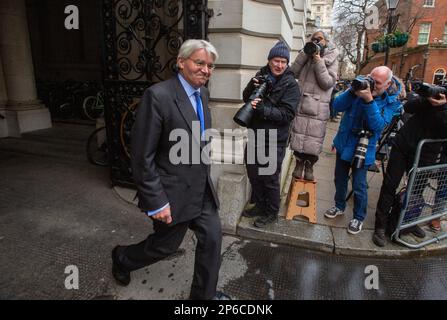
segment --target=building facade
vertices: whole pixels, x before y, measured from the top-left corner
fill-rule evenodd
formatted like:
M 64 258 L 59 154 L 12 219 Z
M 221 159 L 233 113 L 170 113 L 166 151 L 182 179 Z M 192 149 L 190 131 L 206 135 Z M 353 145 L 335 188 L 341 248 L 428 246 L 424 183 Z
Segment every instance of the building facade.
M 396 29 L 410 32 L 410 37 L 406 45 L 396 48 L 390 48 L 388 65 L 393 71 L 397 75 L 401 78 L 405 79 L 410 69 L 413 68 L 415 78 L 421 79 L 425 82 L 439 84 L 441 80 L 445 77 L 447 70 L 447 1 L 437 0 L 401 0 L 396 11 L 398 18 L 396 25 Z M 370 60 L 366 66 L 362 69 L 362 73 L 368 73 L 373 67 L 384 64 L 385 53 L 381 53 L 373 54 L 372 50 L 369 50 L 368 55 Z M 385 19 L 381 19 L 381 24 L 382 28 L 369 33 L 368 40 L 369 49 L 378 36 L 382 35 L 386 25 Z M 386 7 L 382 5 L 380 15 L 382 17 L 387 17 Z
M 22 133 L 51 127 L 52 121 L 48 108 L 39 101 L 36 86 L 41 81 L 102 81 L 107 73 L 104 62 L 106 46 L 116 46 L 117 51 L 135 50 L 138 46 L 130 43 L 131 39 L 125 37 L 115 43 L 108 42 L 108 35 L 104 30 L 104 4 L 117 6 L 114 14 L 127 19 L 139 7 L 150 2 L 145 0 L 132 1 L 107 0 L 1 0 L 0 5 L 0 114 L 6 118 L 0 120 L 0 138 L 10 136 L 19 137 Z M 242 92 L 247 83 L 261 67 L 267 64 L 267 56 L 270 49 L 279 39 L 283 40 L 291 51 L 291 62 L 306 42 L 306 26 L 310 12 L 310 0 L 209 0 L 201 2 L 207 6 L 197 7 L 204 14 L 209 14 L 208 37 L 218 50 L 220 57 L 209 85 L 211 97 L 210 103 L 213 119 L 212 126 L 220 132 L 212 141 L 212 175 L 214 183 L 220 186 L 221 197 L 233 197 L 227 211 L 241 211 L 248 198 L 249 190 L 243 159 L 246 133 L 233 122 L 232 118 L 242 104 Z M 154 20 L 154 28 L 159 28 L 159 23 L 169 24 L 171 20 L 175 22 L 183 7 L 192 5 L 193 1 L 178 0 L 180 10 L 172 6 L 172 1 L 156 1 L 160 13 L 170 15 Z M 67 15 L 65 11 L 68 5 L 78 6 L 80 23 L 78 30 L 68 30 L 63 26 Z M 125 80 L 127 64 L 118 53 L 120 80 Z M 283 181 L 289 165 L 287 159 L 284 163 Z M 244 191 L 234 196 L 235 187 Z M 180 25 L 174 32 L 182 32 Z M 153 65 L 151 69 L 158 69 L 160 65 Z M 158 80 L 154 77 L 150 82 Z
M 332 23 L 332 13 L 334 4 L 334 0 L 311 0 L 310 7 L 311 12 L 310 17 L 313 21 L 316 29 L 320 29 L 324 31 L 331 36 L 333 30 Z

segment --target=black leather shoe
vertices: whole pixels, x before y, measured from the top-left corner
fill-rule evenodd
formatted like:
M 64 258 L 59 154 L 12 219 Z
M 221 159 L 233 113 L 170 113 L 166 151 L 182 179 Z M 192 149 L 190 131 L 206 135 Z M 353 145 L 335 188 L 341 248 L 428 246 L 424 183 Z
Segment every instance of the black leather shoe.
M 112 265 L 112 273 L 114 278 L 119 284 L 123 286 L 127 286 L 130 282 L 130 272 L 126 270 L 121 266 L 120 266 L 117 253 L 118 253 L 118 248 L 121 246 L 116 246 L 112 251 L 112 260 L 113 264 Z
M 268 215 L 259 218 L 255 220 L 254 225 L 255 227 L 260 228 L 264 228 L 269 224 L 276 222 L 277 222 L 278 216 L 276 215 Z
M 372 240 L 373 240 L 374 244 L 375 244 L 380 247 L 384 247 L 385 245 L 385 241 L 386 237 L 385 234 L 385 229 L 375 229 Z
M 212 300 L 232 300 L 232 298 L 228 295 L 222 292 L 218 291 L 217 290 L 215 297 L 212 298 Z
M 253 208 L 243 211 L 242 216 L 244 217 L 248 217 L 248 218 L 264 216 L 265 215 L 264 211 L 257 206 L 255 205 Z

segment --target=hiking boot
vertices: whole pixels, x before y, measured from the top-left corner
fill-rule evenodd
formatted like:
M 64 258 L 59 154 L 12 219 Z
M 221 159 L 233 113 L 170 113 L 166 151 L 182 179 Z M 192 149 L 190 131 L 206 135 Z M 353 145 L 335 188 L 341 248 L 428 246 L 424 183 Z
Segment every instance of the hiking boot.
M 351 220 L 348 226 L 348 230 L 347 228 L 348 233 L 353 234 L 358 234 L 362 229 L 362 225 L 363 225 L 362 221 L 359 220 L 354 218 L 354 219 Z
M 417 225 L 410 227 L 401 231 L 401 234 L 405 235 L 410 233 L 419 238 L 423 239 L 426 235 L 425 231 L 420 227 Z
M 384 247 L 385 245 L 386 238 L 385 233 L 385 229 L 375 229 L 372 240 L 373 240 L 374 244 L 380 247 Z
M 264 211 L 257 206 L 255 204 L 255 206 L 249 209 L 243 211 L 242 216 L 245 217 L 250 218 L 263 216 L 265 215 Z
M 278 216 L 276 215 L 265 215 L 267 216 L 263 216 L 256 219 L 254 223 L 254 226 L 258 228 L 264 228 L 269 224 L 276 222 L 277 222 L 278 218 Z
M 433 231 L 437 232 L 441 230 L 441 223 L 439 217 L 438 219 L 432 220 L 429 225 L 430 229 Z
M 314 181 L 313 170 L 313 164 L 311 161 L 307 160 L 305 160 L 304 163 L 304 179 L 310 181 Z
M 335 206 L 333 206 L 333 207 L 327 210 L 324 215 L 328 218 L 334 218 L 338 216 L 339 215 L 343 215 L 344 213 L 344 211 L 339 209 Z
M 304 161 L 298 158 L 296 158 L 296 165 L 294 170 L 292 174 L 293 177 L 297 179 L 302 179 L 304 166 Z

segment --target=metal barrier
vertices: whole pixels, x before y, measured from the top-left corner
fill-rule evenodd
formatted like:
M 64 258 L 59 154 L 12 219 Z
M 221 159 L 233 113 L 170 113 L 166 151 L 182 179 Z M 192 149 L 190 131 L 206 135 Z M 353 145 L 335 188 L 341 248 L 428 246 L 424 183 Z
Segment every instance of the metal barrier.
M 447 142 L 447 138 L 438 140 L 426 139 L 419 142 L 417 149 L 413 166 L 410 172 L 408 185 L 403 206 L 398 221 L 396 229 L 392 236 L 396 241 L 410 248 L 420 248 L 429 244 L 437 242 L 447 237 L 447 231 L 443 231 L 433 232 L 433 236 L 428 239 L 429 234 L 420 242 L 410 242 L 406 239 L 402 239 L 402 231 L 413 226 L 427 223 L 433 220 L 447 216 L 447 163 L 438 164 L 422 167 L 418 167 L 419 162 L 423 146 L 426 146 L 441 150 L 441 145 Z M 443 150 L 444 154 L 447 150 Z

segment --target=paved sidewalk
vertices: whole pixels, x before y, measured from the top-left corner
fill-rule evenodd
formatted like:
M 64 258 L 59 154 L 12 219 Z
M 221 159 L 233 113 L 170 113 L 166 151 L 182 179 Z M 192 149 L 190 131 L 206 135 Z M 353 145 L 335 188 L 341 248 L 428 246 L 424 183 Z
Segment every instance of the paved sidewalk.
M 55 125 L 53 129 L 26 135 L 21 139 L 0 139 L 0 260 L 0 299 L 187 299 L 192 276 L 195 239 L 192 233 L 188 233 L 177 254 L 161 262 L 132 273 L 132 283 L 127 287 L 119 287 L 112 278 L 110 251 L 117 244 L 128 244 L 143 240 L 152 231 L 152 223 L 134 206 L 122 200 L 109 186 L 109 169 L 89 165 L 84 156 L 84 141 L 94 127 L 76 127 Z M 356 257 L 337 255 L 278 244 L 276 240 L 266 242 L 224 235 L 221 267 L 218 288 L 238 299 L 432 299 L 447 298 L 447 281 L 445 277 L 446 259 L 442 256 L 413 259 L 377 259 L 373 257 Z M 380 290 L 365 290 L 365 268 L 369 265 L 376 265 L 380 271 Z M 79 290 L 67 290 L 64 285 L 67 275 L 64 268 L 72 264 L 79 268 Z M 308 225 L 304 232 L 315 232 L 306 239 L 314 241 L 318 236 L 317 230 Z M 308 222 L 295 221 L 286 223 L 292 231 L 296 223 L 304 226 Z M 282 240 L 291 236 L 284 234 Z
M 253 225 L 253 219 L 242 218 L 238 226 L 238 234 L 245 237 L 256 239 L 260 239 L 328 252 L 346 255 L 373 256 L 404 256 L 423 255 L 447 250 L 447 240 L 416 250 L 407 248 L 389 241 L 384 248 L 376 247 L 372 241 L 375 217 L 375 210 L 378 200 L 383 179 L 382 171 L 378 173 L 374 172 L 368 172 L 368 200 L 367 215 L 363 225 L 363 229 L 358 235 L 352 235 L 347 232 L 348 223 L 353 217 L 353 196 L 349 199 L 344 215 L 329 219 L 324 216 L 325 211 L 334 205 L 335 186 L 333 181 L 336 156 L 332 149 L 332 142 L 338 130 L 339 122 L 328 122 L 326 136 L 324 141 L 323 150 L 314 168 L 314 175 L 317 182 L 317 223 L 311 225 L 305 217 L 295 217 L 293 221 L 289 221 L 280 218 L 279 223 L 270 226 L 264 230 L 257 229 Z M 280 216 L 284 217 L 286 209 L 286 193 L 282 197 L 282 204 L 280 210 Z M 294 160 L 289 170 L 287 185 L 289 187 L 292 177 L 292 172 L 294 168 Z M 405 238 L 412 242 L 416 242 L 417 238 L 409 234 Z M 425 226 L 427 237 L 432 237 L 434 233 Z M 447 230 L 447 221 L 442 221 L 443 230 Z M 347 191 L 351 190 L 350 182 Z

